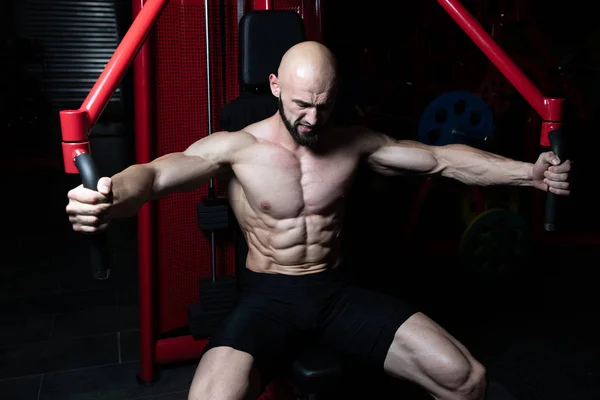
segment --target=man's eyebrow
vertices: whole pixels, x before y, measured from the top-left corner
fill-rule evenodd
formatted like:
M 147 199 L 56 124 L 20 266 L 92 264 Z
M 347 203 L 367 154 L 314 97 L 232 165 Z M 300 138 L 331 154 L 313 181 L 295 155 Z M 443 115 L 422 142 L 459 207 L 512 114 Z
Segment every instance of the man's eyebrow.
M 330 105 L 330 102 L 328 102 L 321 104 L 315 104 L 317 105 L 298 99 L 293 99 L 292 101 L 298 105 L 304 107 L 313 107 L 315 106 L 320 108 L 327 107 Z
M 302 100 L 297 99 L 293 99 L 292 101 L 297 104 L 301 106 L 314 106 L 310 103 Z

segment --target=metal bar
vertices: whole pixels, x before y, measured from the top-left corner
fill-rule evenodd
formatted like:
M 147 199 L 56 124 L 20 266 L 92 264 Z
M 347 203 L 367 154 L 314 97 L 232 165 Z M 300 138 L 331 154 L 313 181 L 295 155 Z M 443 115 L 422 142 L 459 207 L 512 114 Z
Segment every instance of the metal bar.
M 142 206 L 137 215 L 138 250 L 139 320 L 139 366 L 138 379 L 143 382 L 153 382 L 156 378 L 156 327 L 155 323 L 158 313 L 156 309 L 156 280 L 155 275 L 156 259 L 154 252 L 157 236 L 156 227 L 153 219 L 155 205 L 151 202 L 147 202 Z M 149 35 L 140 49 L 133 62 L 134 97 L 135 137 L 136 144 L 135 149 L 136 163 L 141 164 L 150 162 L 154 157 L 153 148 L 154 128 L 154 76 L 155 64 L 153 59 L 154 39 Z M 132 5 L 133 18 L 137 17 L 144 6 L 145 0 L 133 0 Z
M 516 64 L 460 2 L 456 0 L 438 0 L 438 2 L 446 11 L 450 16 L 471 39 L 525 99 L 538 114 L 546 121 L 560 121 L 562 116 L 562 99 L 553 99 L 545 97 Z
M 207 93 L 207 101 L 208 135 L 213 134 L 212 125 L 212 96 L 211 89 L 210 46 L 209 17 L 210 16 L 209 9 L 209 4 L 208 0 L 204 0 L 205 16 L 205 35 L 206 57 L 206 71 Z M 216 259 L 215 232 L 211 230 L 211 263 L 212 281 L 216 282 Z M 211 176 L 209 183 L 209 193 L 214 195 L 214 178 Z
M 90 129 L 97 121 L 145 40 L 150 31 L 169 2 L 169 0 L 147 0 L 119 45 L 89 94 L 83 103 L 82 108 L 88 112 L 89 124 Z

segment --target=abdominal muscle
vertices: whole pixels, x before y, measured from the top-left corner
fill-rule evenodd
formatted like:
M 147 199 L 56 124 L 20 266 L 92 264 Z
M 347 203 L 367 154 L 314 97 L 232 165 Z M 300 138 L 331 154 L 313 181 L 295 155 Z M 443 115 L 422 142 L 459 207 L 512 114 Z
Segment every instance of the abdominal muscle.
M 332 216 L 309 215 L 292 219 L 277 221 L 272 228 L 258 223 L 252 228 L 244 230 L 248 245 L 247 268 L 256 272 L 271 273 L 290 275 L 301 275 L 314 273 L 336 267 L 339 262 L 339 248 L 340 240 L 339 229 L 331 224 Z
M 248 246 L 248 253 L 245 267 L 255 272 L 291 275 L 302 275 L 315 273 L 337 267 L 340 262 L 340 251 L 341 239 L 339 221 L 339 212 L 330 211 L 329 215 L 319 215 L 304 213 L 296 217 L 283 219 L 276 219 L 266 214 L 254 211 L 246 201 L 233 207 L 241 228 L 244 233 Z

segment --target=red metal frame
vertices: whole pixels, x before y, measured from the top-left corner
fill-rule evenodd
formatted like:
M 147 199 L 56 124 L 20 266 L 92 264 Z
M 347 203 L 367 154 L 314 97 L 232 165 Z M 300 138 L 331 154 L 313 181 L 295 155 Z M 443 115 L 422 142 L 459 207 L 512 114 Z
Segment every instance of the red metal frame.
M 274 9 L 274 0 L 253 0 L 251 4 L 252 5 L 248 4 L 248 6 L 250 6 L 252 10 L 270 10 Z
M 135 128 L 136 146 L 136 163 L 145 163 L 153 160 L 152 135 L 154 126 L 153 115 L 153 72 L 154 68 L 152 46 L 152 39 L 146 40 L 169 0 L 133 0 L 134 19 L 129 29 L 80 108 L 76 110 L 65 110 L 60 112 L 63 158 L 65 172 L 72 174 L 78 173 L 74 163 L 74 157 L 81 152 L 90 152 L 88 135 L 98 120 L 132 62 L 134 70 L 134 100 L 136 112 Z M 154 257 L 151 250 L 154 246 L 155 231 L 153 221 L 153 203 L 147 203 L 141 209 L 138 215 L 139 298 L 140 328 L 140 381 L 153 381 L 155 364 L 173 360 L 174 353 L 181 355 L 197 347 L 204 347 L 205 341 L 199 341 L 190 346 L 189 340 L 172 340 L 168 342 L 171 346 L 156 341 L 154 327 L 156 290 Z M 165 345 L 169 348 L 165 352 Z M 201 349 L 195 352 L 200 354 Z
M 153 217 L 155 212 L 155 204 L 148 202 L 139 211 L 137 220 L 138 246 L 138 277 L 139 329 L 140 333 L 139 344 L 140 348 L 139 379 L 146 382 L 152 381 L 155 374 L 154 368 L 156 355 L 155 320 L 154 304 L 156 296 L 155 257 L 151 249 L 156 248 L 155 222 Z M 152 100 L 154 91 L 153 76 L 154 65 L 153 58 L 153 35 L 149 35 L 133 62 L 135 125 L 136 155 L 136 163 L 148 163 L 154 158 L 154 154 L 151 143 L 154 133 L 153 109 L 155 104 Z M 137 20 L 146 0 L 133 0 L 132 5 L 133 20 Z

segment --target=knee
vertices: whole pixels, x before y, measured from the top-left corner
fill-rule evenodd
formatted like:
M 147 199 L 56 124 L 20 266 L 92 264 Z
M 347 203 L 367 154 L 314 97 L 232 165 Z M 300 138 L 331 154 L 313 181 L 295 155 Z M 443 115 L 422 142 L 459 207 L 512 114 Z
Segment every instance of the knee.
M 189 391 L 187 399 L 190 400 L 241 400 L 245 398 L 245 385 L 240 382 L 229 382 L 211 371 L 206 371 L 201 375 L 197 374 L 194 378 Z
M 212 394 L 219 393 L 219 385 L 217 380 L 205 375 L 201 377 L 196 376 L 193 381 L 188 394 L 187 400 L 205 400 L 210 399 Z
M 258 397 L 259 381 L 258 371 L 253 364 L 253 358 L 248 354 L 227 347 L 220 347 L 209 350 L 202 358 L 196 371 L 188 395 L 188 400 L 240 400 L 248 398 L 254 398 Z
M 456 394 L 457 398 L 467 400 L 477 400 L 482 398 L 486 385 L 486 371 L 484 366 L 476 360 L 464 358 L 460 361 L 454 361 L 445 372 L 444 377 L 444 386 L 449 390 Z
M 200 377 L 195 377 L 190 389 L 186 400 L 240 400 L 244 397 L 239 393 L 233 392 L 227 387 L 227 383 L 222 380 L 214 376 L 207 375 Z

